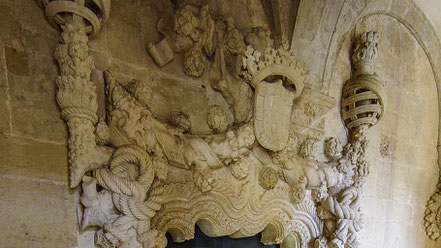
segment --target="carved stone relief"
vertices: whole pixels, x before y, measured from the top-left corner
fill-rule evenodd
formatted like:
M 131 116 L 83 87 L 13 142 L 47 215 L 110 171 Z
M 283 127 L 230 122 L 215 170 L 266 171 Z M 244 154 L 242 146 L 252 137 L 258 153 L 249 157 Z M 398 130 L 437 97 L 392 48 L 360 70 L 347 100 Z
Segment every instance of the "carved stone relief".
M 148 44 L 148 51 L 159 66 L 165 66 L 175 56 L 183 56 L 183 70 L 188 75 L 198 77 L 207 72 L 211 87 L 221 93 L 234 116 L 234 125 L 228 125 L 225 112 L 217 106 L 210 106 L 207 117 L 207 123 L 213 133 L 205 135 L 192 134 L 188 116 L 175 112 L 167 123 L 156 118 L 149 108 L 149 98 L 156 93 L 136 80 L 123 87 L 109 71 L 105 72 L 108 102 L 107 122 L 98 121 L 95 87 L 90 78 L 93 62 L 88 52 L 87 40 L 97 34 L 108 15 L 110 1 L 44 1 L 48 20 L 62 31 L 62 41 L 55 53 L 60 69 L 57 98 L 63 116 L 69 127 L 70 187 L 83 187 L 81 199 L 84 210 L 81 227 L 98 226 L 97 243 L 98 247 L 166 247 L 165 233 L 169 232 L 176 243 L 193 238 L 196 223 L 208 236 L 248 237 L 262 232 L 262 243 L 277 244 L 296 236 L 301 247 L 358 247 L 358 240 L 363 222 L 360 203 L 363 185 L 369 173 L 369 163 L 365 155 L 368 143 L 366 132 L 384 115 L 385 103 L 381 82 L 374 70 L 378 36 L 375 32 L 361 33 L 355 44 L 353 62 L 355 69 L 354 76 L 344 85 L 341 114 L 349 131 L 349 143 L 343 146 L 339 140 L 331 138 L 324 143 L 328 161 L 317 161 L 315 147 L 323 132 L 323 116 L 332 105 L 332 99 L 304 87 L 305 66 L 295 60 L 295 56 L 286 43 L 276 48 L 268 30 L 256 28 L 243 32 L 236 29 L 232 19 L 223 17 L 213 18 L 208 7 L 185 3 L 179 6 L 171 17 L 162 17 L 159 23 L 174 23 L 169 30 L 162 29 L 165 39 L 156 45 Z M 95 5 L 94 13 L 88 6 Z
M 380 149 L 380 154 L 382 157 L 386 157 L 390 155 L 391 147 L 391 142 L 390 137 L 388 137 L 384 135 L 381 136 Z
M 425 215 L 424 220 L 424 224 L 426 235 L 431 239 L 437 241 L 441 235 L 441 177 L 440 175 L 438 182 L 435 193 L 431 196 L 426 205 Z M 438 154 L 440 151 L 438 145 Z

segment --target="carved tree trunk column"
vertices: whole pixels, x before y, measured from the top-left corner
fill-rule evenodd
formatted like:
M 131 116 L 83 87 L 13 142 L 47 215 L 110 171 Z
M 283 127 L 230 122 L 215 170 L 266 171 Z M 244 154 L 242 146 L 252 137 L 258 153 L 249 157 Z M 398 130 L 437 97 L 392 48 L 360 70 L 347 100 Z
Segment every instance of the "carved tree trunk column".
M 58 45 L 55 55 L 60 67 L 60 75 L 56 80 L 58 88 L 57 97 L 57 101 L 62 111 L 62 116 L 66 121 L 68 125 L 70 133 L 70 137 L 68 143 L 69 147 L 70 169 L 70 186 L 73 187 L 77 186 L 85 172 L 93 167 L 88 158 L 93 157 L 91 153 L 95 150 L 96 142 L 95 144 L 94 126 L 97 121 L 97 97 L 93 83 L 89 81 L 90 74 L 94 64 L 88 53 L 88 48 L 87 44 L 88 38 L 85 32 L 85 26 L 82 20 L 76 18 L 72 18 L 62 27 L 63 31 L 62 36 L 63 44 Z
M 94 131 L 98 119 L 97 114 L 98 105 L 94 82 L 89 81 L 94 65 L 93 59 L 89 54 L 89 48 L 87 43 L 89 39 L 88 34 L 92 37 L 96 35 L 100 28 L 101 20 L 98 16 L 108 17 L 108 12 L 110 5 L 110 0 L 92 1 L 86 6 L 93 4 L 103 13 L 95 13 L 85 6 L 85 0 L 65 1 L 52 1 L 42 0 L 49 23 L 61 31 L 62 40 L 56 49 L 55 56 L 59 64 L 60 74 L 55 81 L 58 87 L 57 101 L 61 109 L 62 117 L 66 120 L 70 133 L 69 144 L 70 180 L 70 187 L 75 187 L 80 183 L 82 178 L 87 171 L 97 168 L 108 161 L 112 152 L 110 148 L 97 146 Z

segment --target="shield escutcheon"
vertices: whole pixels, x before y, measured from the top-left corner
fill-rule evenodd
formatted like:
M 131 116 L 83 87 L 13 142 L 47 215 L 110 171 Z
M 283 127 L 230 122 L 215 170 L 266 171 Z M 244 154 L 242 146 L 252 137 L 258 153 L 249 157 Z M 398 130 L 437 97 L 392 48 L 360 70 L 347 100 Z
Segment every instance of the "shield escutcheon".
M 296 94 L 284 88 L 281 79 L 273 83 L 269 83 L 265 81 L 261 81 L 256 88 L 256 92 L 254 108 L 254 129 L 257 140 L 264 147 L 273 151 L 279 151 L 285 148 L 288 140 L 289 132 L 290 120 L 293 103 Z

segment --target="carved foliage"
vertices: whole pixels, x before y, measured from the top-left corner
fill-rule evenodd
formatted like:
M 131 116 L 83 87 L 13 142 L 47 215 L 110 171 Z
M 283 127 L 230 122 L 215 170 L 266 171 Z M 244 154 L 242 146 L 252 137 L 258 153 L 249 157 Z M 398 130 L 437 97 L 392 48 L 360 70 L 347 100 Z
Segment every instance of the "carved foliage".
M 69 149 L 71 186 L 75 187 L 81 180 L 84 192 L 80 200 L 85 208 L 81 227 L 98 226 L 97 244 L 101 247 L 141 246 L 145 248 L 166 247 L 165 231 L 173 232 L 176 240 L 182 241 L 192 237 L 195 222 L 215 235 L 230 235 L 236 238 L 249 236 L 264 231 L 264 243 L 280 243 L 291 234 L 301 237 L 301 246 L 306 248 L 312 237 L 318 237 L 315 242 L 316 247 L 357 247 L 359 234 L 363 221 L 359 204 L 363 184 L 369 172 L 365 155 L 367 143 L 365 122 L 350 122 L 350 143 L 343 149 L 338 140 L 332 139 L 326 144 L 326 154 L 332 160 L 327 163 L 318 163 L 314 157 L 314 141 L 307 138 L 300 150 L 300 154 L 295 154 L 295 140 L 290 134 L 290 118 L 293 101 L 303 90 L 304 71 L 285 43 L 280 48 L 273 48 L 268 34 L 257 29 L 245 39 L 230 19 L 215 25 L 207 7 L 199 7 L 189 4 L 182 4 L 173 17 L 174 47 L 184 52 L 184 70 L 188 75 L 201 76 L 205 69 L 204 53 L 209 56 L 216 53 L 209 79 L 213 87 L 220 91 L 233 111 L 237 126 L 228 129 L 226 114 L 213 107 L 208 116 L 208 124 L 216 134 L 205 136 L 192 135 L 187 116 L 178 114 L 171 117 L 172 126 L 157 120 L 148 108 L 152 91 L 137 81 L 131 82 L 127 88 L 123 87 L 107 72 L 106 77 L 109 97 L 108 124 L 101 122 L 95 131 L 97 104 L 95 88 L 89 77 L 94 65 L 88 51 L 86 31 L 90 32 L 82 18 L 67 18 L 61 27 L 63 42 L 57 49 L 55 56 L 60 66 L 57 99 L 70 130 Z M 356 67 L 369 63 L 376 51 L 376 36 L 370 32 L 358 39 L 363 43 L 354 50 Z M 439 226 L 439 199 L 435 197 L 430 201 L 426 227 L 436 236 L 435 224 Z M 250 86 L 256 89 L 254 116 L 254 122 L 250 121 L 253 111 L 251 105 L 253 95 Z M 305 115 L 315 116 L 317 111 L 313 106 L 305 105 Z M 244 70 L 241 75 L 245 81 L 237 78 L 241 61 Z M 377 118 L 372 111 L 358 116 Z M 96 140 L 101 144 L 111 144 L 113 148 L 97 145 Z M 280 116 L 285 117 L 285 123 L 277 123 Z M 367 103 L 383 104 L 369 98 Z M 99 8 L 106 7 L 103 0 Z M 323 235 L 319 234 L 323 223 Z
M 338 159 L 337 170 L 343 173 L 345 179 L 341 189 L 327 196 L 320 190 L 316 191 L 316 200 L 321 199 L 318 209 L 319 217 L 324 220 L 324 236 L 315 240 L 315 247 L 359 247 L 359 237 L 363 222 L 360 205 L 360 201 L 362 193 L 362 187 L 369 173 L 369 163 L 366 158 L 366 152 L 368 141 L 366 135 L 367 129 L 376 123 L 384 113 L 384 97 L 381 92 L 381 87 L 376 77 L 371 77 L 373 62 L 377 52 L 377 43 L 378 37 L 376 33 L 371 31 L 360 35 L 357 40 L 354 50 L 353 62 L 356 69 L 356 75 L 344 87 L 343 91 L 342 114 L 350 134 L 350 141 L 342 152 L 341 146 L 337 140 L 331 139 L 326 142 L 325 153 L 332 160 Z M 347 95 L 348 91 L 353 93 Z
M 355 42 L 355 46 L 353 52 L 352 58 L 353 64 L 355 68 L 356 73 L 365 74 L 373 74 L 373 68 L 378 52 L 378 45 L 377 45 L 379 37 L 378 33 L 373 31 L 368 31 L 370 32 L 365 32 L 357 36 Z
M 70 132 L 69 142 L 70 180 L 70 186 L 75 187 L 79 184 L 84 174 L 88 171 L 98 167 L 107 162 L 113 149 L 105 147 L 98 147 L 95 142 L 94 125 L 98 121 L 96 113 L 98 107 L 97 102 L 97 98 L 93 82 L 90 82 L 90 75 L 91 71 L 94 67 L 94 63 L 88 52 L 88 48 L 87 44 L 88 38 L 85 31 L 85 26 L 82 20 L 71 20 L 62 26 L 63 31 L 62 35 L 63 43 L 58 46 L 55 52 L 55 57 L 59 63 L 60 75 L 56 80 L 58 88 L 57 97 L 57 101 L 61 109 L 62 117 L 67 121 Z
M 426 232 L 430 239 L 434 240 L 438 240 L 441 235 L 441 194 L 440 192 L 436 192 L 430 199 L 427 204 L 425 214 L 424 220 L 424 224 Z

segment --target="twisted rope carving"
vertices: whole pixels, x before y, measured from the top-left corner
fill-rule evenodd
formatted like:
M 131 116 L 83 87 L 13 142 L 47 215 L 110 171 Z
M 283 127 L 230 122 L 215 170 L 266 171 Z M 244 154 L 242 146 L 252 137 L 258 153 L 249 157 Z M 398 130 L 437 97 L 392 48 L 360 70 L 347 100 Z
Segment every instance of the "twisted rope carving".
M 363 222 L 359 207 L 359 203 L 360 199 L 358 189 L 354 187 L 350 187 L 343 191 L 341 197 L 329 197 L 322 202 L 322 205 L 326 210 L 321 213 L 321 218 L 326 219 L 331 218 L 335 218 L 335 230 L 327 230 L 332 232 L 330 236 L 332 245 L 344 245 L 350 247 L 358 247 L 358 232 L 361 230 Z M 331 216 L 330 216 L 325 212 L 328 211 Z
M 141 148 L 135 145 L 128 145 L 120 148 L 114 152 L 112 160 L 108 169 L 104 168 L 95 171 L 95 176 L 99 184 L 106 189 L 112 192 L 112 200 L 115 206 L 122 214 L 112 223 L 107 223 L 104 228 L 105 233 L 99 238 L 104 239 L 100 245 L 103 247 L 115 247 L 121 242 L 125 232 L 134 227 L 138 234 L 138 241 L 144 245 L 144 247 L 149 247 L 150 242 L 147 242 L 146 238 L 152 230 L 150 230 L 150 220 L 161 207 L 163 188 L 159 186 L 159 180 L 154 182 L 155 172 L 151 157 Z M 136 166 L 137 171 L 133 172 L 133 165 Z
M 95 172 L 99 184 L 110 191 L 117 194 L 122 194 L 134 197 L 138 200 L 141 201 L 145 199 L 147 191 L 149 190 L 154 178 L 154 171 L 151 158 L 145 151 L 138 147 L 133 145 L 129 145 L 118 149 L 114 154 L 109 169 L 100 169 Z M 139 166 L 139 175 L 135 180 L 131 179 L 128 171 L 130 163 Z

